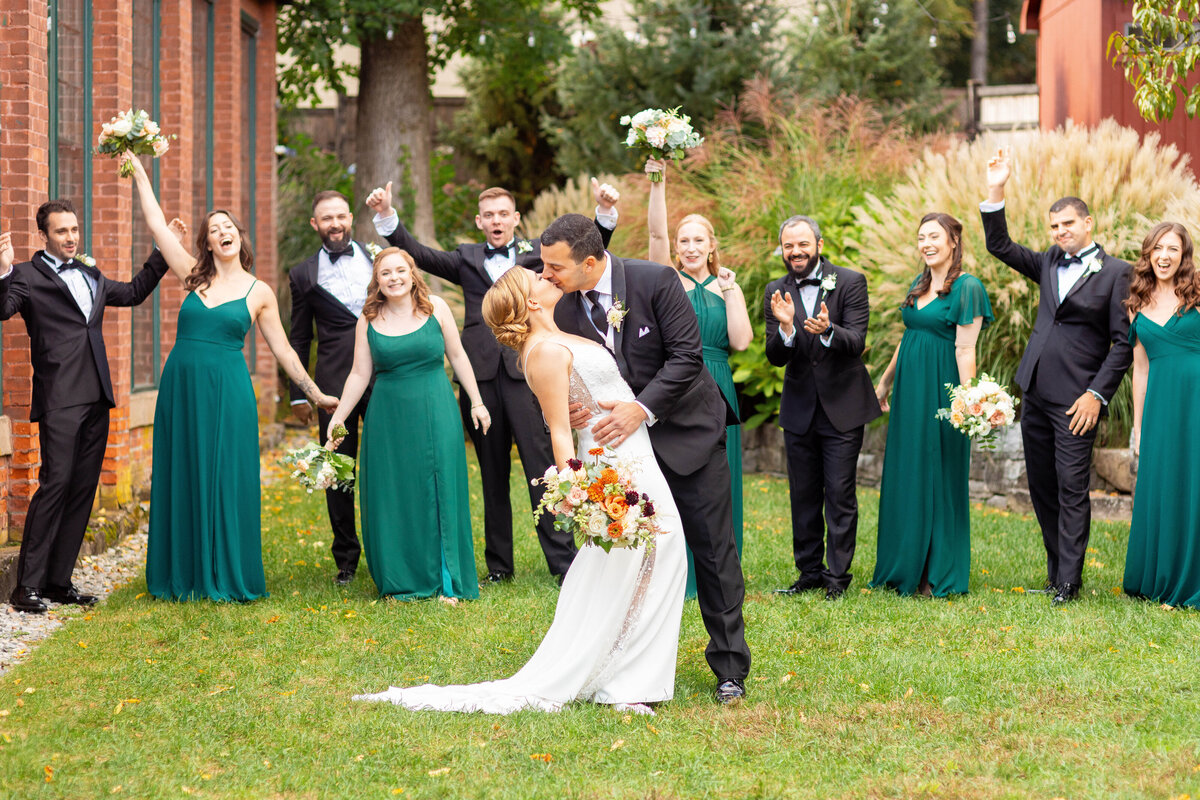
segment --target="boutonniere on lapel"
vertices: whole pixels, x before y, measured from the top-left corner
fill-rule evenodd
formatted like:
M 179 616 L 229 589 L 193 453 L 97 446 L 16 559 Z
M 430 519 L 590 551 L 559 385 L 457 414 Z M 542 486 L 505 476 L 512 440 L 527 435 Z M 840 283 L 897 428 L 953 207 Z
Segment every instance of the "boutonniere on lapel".
M 837 277 L 836 273 L 831 273 L 828 275 L 824 276 L 820 284 L 820 288 L 827 294 L 833 291 L 836 287 Z
M 532 252 L 533 250 L 533 244 L 528 240 L 522 239 L 517 241 L 517 254 L 520 255 Z
M 615 331 L 619 332 L 621 328 L 624 318 L 628 312 L 620 300 L 614 295 L 613 303 L 607 313 L 606 319 L 609 325 Z
M 1094 252 L 1082 261 L 1085 271 L 1084 275 L 1089 275 L 1098 272 L 1102 269 L 1102 262 Z
M 378 245 L 373 242 L 366 242 L 365 247 L 371 259 L 374 260 L 382 250 L 379 245 Z
M 85 253 L 82 252 L 75 255 L 72 260 L 77 261 L 77 262 L 89 267 L 95 267 L 95 259 Z

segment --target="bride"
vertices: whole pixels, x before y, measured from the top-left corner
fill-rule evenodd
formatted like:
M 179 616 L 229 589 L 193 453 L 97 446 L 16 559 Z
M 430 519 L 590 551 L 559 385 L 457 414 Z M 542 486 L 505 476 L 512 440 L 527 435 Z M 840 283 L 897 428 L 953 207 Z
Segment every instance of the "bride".
M 604 550 L 595 546 L 582 546 L 565 577 L 552 623 L 537 651 L 519 672 L 507 679 L 469 685 L 393 687 L 381 693 L 355 696 L 355 700 L 388 701 L 414 710 L 467 711 L 507 714 L 526 708 L 558 712 L 568 701 L 585 700 L 644 713 L 654 713 L 645 705 L 672 699 L 686 573 L 685 549 L 677 509 L 653 454 L 645 424 L 613 451 L 625 462 L 634 462 L 636 490 L 651 497 L 660 530 L 652 547 Z M 574 456 L 568 406 L 580 402 L 597 416 L 602 416 L 601 401 L 631 401 L 635 396 L 621 377 L 611 353 L 591 340 L 563 333 L 555 324 L 552 311 L 563 294 L 553 283 L 524 268 L 509 269 L 483 297 L 483 316 L 500 343 L 517 350 L 528 381 L 539 402 L 550 431 L 555 461 L 561 469 Z M 578 431 L 580 460 L 595 445 L 589 429 Z

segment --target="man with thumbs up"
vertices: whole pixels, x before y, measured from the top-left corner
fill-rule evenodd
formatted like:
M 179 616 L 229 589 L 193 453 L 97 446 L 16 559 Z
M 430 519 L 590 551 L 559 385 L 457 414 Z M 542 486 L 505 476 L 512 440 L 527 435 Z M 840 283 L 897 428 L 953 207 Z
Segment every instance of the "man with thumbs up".
M 867 283 L 862 273 L 833 265 L 821 255 L 823 243 L 817 221 L 799 214 L 784 221 L 780 228 L 780 250 L 787 274 L 769 284 L 765 291 L 766 356 L 773 365 L 786 367 L 778 421 L 784 430 L 792 516 L 794 558 L 800 578 L 779 593 L 792 594 L 813 590 L 824 591 L 826 600 L 838 600 L 850 584 L 857 529 L 856 470 L 865 424 L 882 413 L 862 358 L 869 319 Z

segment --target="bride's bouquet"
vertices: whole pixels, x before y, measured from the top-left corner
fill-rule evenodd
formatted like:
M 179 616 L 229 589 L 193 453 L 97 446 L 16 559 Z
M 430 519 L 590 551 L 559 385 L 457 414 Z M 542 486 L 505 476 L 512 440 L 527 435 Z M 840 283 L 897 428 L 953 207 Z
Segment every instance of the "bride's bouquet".
M 1012 424 L 1015 418 L 1015 409 L 1018 401 L 1012 397 L 1006 389 L 987 374 L 981 373 L 978 377 L 962 385 L 945 384 L 951 399 L 951 407 L 939 409 L 936 414 L 936 418 L 948 421 L 954 428 L 978 443 L 982 449 L 994 449 L 996 432 L 1001 428 Z
M 532 484 L 545 486 L 543 497 L 534 512 L 535 524 L 546 511 L 555 515 L 555 529 L 572 533 L 576 546 L 591 545 L 601 547 L 608 553 L 614 547 L 635 548 L 644 542 L 651 547 L 659 530 L 652 501 L 648 496 L 637 492 L 629 465 L 614 458 L 610 448 L 597 447 L 589 450 L 592 461 L 585 464 L 581 459 L 570 459 L 565 469 L 560 470 L 551 465 L 542 478 L 533 479 Z
M 127 152 L 136 156 L 145 155 L 159 157 L 166 153 L 169 148 L 168 137 L 162 134 L 158 124 L 149 118 L 149 114 L 144 110 L 136 110 L 130 109 L 112 118 L 109 122 L 102 125 L 95 153 L 119 158 L 123 154 Z M 125 177 L 132 175 L 132 166 L 123 162 L 120 167 L 120 176 Z
M 679 107 L 666 111 L 659 109 L 646 109 L 634 115 L 621 117 L 619 124 L 630 126 L 625 142 L 627 147 L 640 149 L 648 155 L 660 160 L 670 159 L 683 160 L 685 150 L 697 147 L 704 141 L 694 130 L 690 124 L 690 117 L 679 114 Z M 662 180 L 662 173 L 650 173 L 651 181 L 658 182 Z
M 315 490 L 336 489 L 347 491 L 352 491 L 355 478 L 355 461 L 352 457 L 339 453 L 310 441 L 302 447 L 287 452 L 281 459 L 281 463 L 294 468 L 291 474 L 310 494 Z M 334 430 L 334 437 L 345 436 L 346 429 L 340 426 Z

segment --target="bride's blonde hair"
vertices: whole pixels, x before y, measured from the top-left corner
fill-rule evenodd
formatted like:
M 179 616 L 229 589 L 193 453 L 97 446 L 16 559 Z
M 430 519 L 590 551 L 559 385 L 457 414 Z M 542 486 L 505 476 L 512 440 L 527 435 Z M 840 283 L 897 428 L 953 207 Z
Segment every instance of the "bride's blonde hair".
M 483 320 L 492 330 L 498 342 L 519 352 L 530 336 L 529 313 L 527 302 L 532 285 L 528 270 L 520 268 L 513 268 L 504 273 L 485 294 L 482 303 Z

